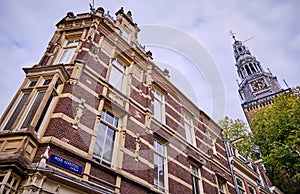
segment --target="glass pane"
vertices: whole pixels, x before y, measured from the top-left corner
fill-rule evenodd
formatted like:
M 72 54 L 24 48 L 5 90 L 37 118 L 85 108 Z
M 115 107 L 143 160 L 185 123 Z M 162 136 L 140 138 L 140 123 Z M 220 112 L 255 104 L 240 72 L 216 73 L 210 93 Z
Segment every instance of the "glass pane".
M 237 179 L 237 182 L 238 186 L 239 186 L 243 188 L 243 184 L 241 180 L 239 179 Z
M 155 153 L 154 155 L 154 185 L 158 185 L 158 173 L 159 175 L 158 170 L 158 157 Z
M 109 83 L 115 88 L 121 91 L 122 91 L 123 82 L 124 78 L 124 74 L 113 66 L 111 70 L 110 78 Z
M 23 124 L 22 123 L 22 128 L 27 128 L 31 122 L 43 98 L 45 93 L 45 91 L 40 91 L 42 92 L 39 92 L 27 115 L 27 116 Z
M 30 82 L 29 87 L 32 87 L 36 85 L 37 81 L 35 80 L 34 80 Z
M 255 192 L 254 188 L 250 187 L 249 188 L 250 194 L 255 194 Z
M 185 126 L 186 138 L 189 143 L 192 143 L 192 137 L 191 130 L 190 125 L 189 127 L 186 123 Z
M 194 176 L 192 176 L 192 180 L 193 194 L 200 194 L 199 181 L 199 179 Z
M 219 190 L 222 191 L 224 191 L 224 186 L 219 180 L 218 182 Z
M 155 91 L 154 96 L 158 101 L 162 101 L 162 94 L 156 90 Z
M 0 175 L 0 184 L 3 180 L 4 178 L 4 175 Z
M 102 156 L 103 150 L 105 141 L 104 141 L 106 134 L 106 125 L 105 125 L 102 123 L 101 122 L 98 129 L 98 133 L 96 139 L 96 143 L 94 149 L 94 155 L 98 156 L 100 159 Z
M 11 128 L 13 125 L 19 114 L 23 107 L 29 96 L 29 93 L 24 93 L 19 103 L 15 109 L 9 120 L 4 128 L 4 130 L 8 130 L 11 129 Z
M 190 166 L 191 170 L 191 173 L 196 176 L 199 176 L 198 168 L 193 165 Z
M 41 125 L 48 110 L 53 98 L 53 97 L 52 93 L 49 99 L 48 98 L 47 104 L 46 104 L 42 113 L 37 124 L 35 128 L 35 130 L 37 133 Z
M 59 61 L 59 63 L 66 63 L 66 64 L 71 62 L 71 61 L 76 49 L 76 47 L 74 48 L 65 48 L 61 57 Z
M 104 155 L 103 157 L 106 161 L 111 162 L 112 158 L 113 149 L 114 145 L 115 131 L 113 129 L 109 128 L 108 129 L 105 145 L 104 151 Z
M 162 106 L 161 102 L 160 102 L 155 99 L 154 102 L 154 116 L 157 120 L 161 122 L 162 120 Z
M 164 187 L 164 159 L 161 157 L 159 157 L 159 164 L 158 168 L 159 178 L 159 186 Z
M 17 186 L 18 180 L 16 179 L 14 179 L 14 181 L 12 185 L 12 188 L 16 189 L 14 188 Z
M 13 181 L 14 181 L 12 176 L 10 176 L 7 182 L 9 185 L 12 185 Z
M 74 40 L 69 40 L 66 45 L 66 47 L 70 47 L 77 46 L 78 45 L 78 41 L 80 40 L 76 39 Z
M 105 119 L 103 119 L 112 125 L 114 124 L 114 115 L 110 114 L 112 113 L 106 112 Z
M 125 73 L 125 69 L 126 69 L 124 65 L 118 60 L 117 59 L 113 61 L 113 66 L 115 66 L 115 68 L 119 70 L 121 73 Z
M 46 79 L 43 84 L 44 85 L 49 85 L 51 81 L 51 79 Z
M 164 153 L 164 146 L 160 143 L 156 141 L 154 142 L 155 146 L 154 144 L 155 148 L 155 150 L 156 152 L 162 154 L 160 155 L 164 155 L 165 151 Z

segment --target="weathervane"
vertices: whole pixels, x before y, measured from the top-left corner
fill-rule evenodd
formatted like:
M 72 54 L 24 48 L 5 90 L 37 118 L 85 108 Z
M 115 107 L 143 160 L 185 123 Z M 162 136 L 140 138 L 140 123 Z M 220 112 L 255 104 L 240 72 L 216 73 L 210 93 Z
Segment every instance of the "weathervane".
M 93 5 L 89 4 L 91 13 L 95 14 L 96 12 L 94 5 L 94 0 L 93 0 L 93 4 L 91 4 Z
M 235 41 L 236 41 L 235 34 L 237 33 L 235 33 L 231 30 L 230 29 L 229 33 L 232 37 L 234 40 Z

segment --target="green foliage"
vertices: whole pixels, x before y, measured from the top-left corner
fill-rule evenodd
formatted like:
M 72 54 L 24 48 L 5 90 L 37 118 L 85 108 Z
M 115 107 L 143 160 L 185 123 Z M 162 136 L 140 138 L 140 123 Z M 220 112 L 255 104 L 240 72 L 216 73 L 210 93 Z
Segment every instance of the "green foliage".
M 241 120 L 239 119 L 234 120 L 230 119 L 226 116 L 226 117 L 218 122 L 220 126 L 223 129 L 222 133 L 223 137 L 231 141 L 239 138 L 242 137 L 245 139 L 237 144 L 238 149 L 240 154 L 246 158 L 251 158 L 255 157 L 254 147 L 253 140 L 253 135 L 248 130 L 247 124 Z
M 254 118 L 250 125 L 254 135 L 254 141 L 255 145 L 259 146 L 261 154 L 262 154 L 264 163 L 267 168 L 267 172 L 272 182 L 277 186 L 287 193 L 299 193 L 300 189 L 299 187 L 300 177 L 300 99 L 298 95 L 291 94 L 290 96 L 282 95 L 274 99 L 272 106 L 261 108 L 254 114 Z

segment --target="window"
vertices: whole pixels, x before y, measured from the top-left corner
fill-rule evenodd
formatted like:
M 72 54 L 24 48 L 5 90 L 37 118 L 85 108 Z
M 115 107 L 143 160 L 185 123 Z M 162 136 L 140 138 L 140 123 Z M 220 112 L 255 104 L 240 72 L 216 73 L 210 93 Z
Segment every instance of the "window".
M 66 41 L 65 46 L 64 44 L 63 49 L 59 58 L 58 63 L 62 63 L 66 64 L 70 63 L 72 59 L 75 52 L 77 46 L 79 42 L 79 38 L 75 38 L 77 39 L 71 39 Z
M 50 114 L 50 107 L 54 97 L 58 95 L 58 91 L 59 87 L 57 86 L 61 83 L 60 79 L 55 82 L 56 88 L 48 87 L 53 79 L 48 77 L 47 80 L 41 76 L 37 79 L 31 80 L 25 80 L 29 83 L 26 84 L 27 87 L 22 88 L 19 96 L 10 110 L 1 124 L 0 127 L 3 130 L 12 130 L 25 129 L 34 124 L 35 124 L 34 129 L 39 135 L 40 130 L 44 123 L 46 119 L 45 119 L 47 114 Z M 34 119 L 37 122 L 33 122 Z M 45 100 L 46 104 L 43 103 Z
M 129 42 L 130 38 L 130 31 L 128 29 L 124 28 L 121 32 L 121 37 L 128 42 Z
M 158 120 L 159 122 L 163 122 L 164 114 L 163 115 L 164 109 L 163 111 L 164 106 L 163 108 L 163 103 L 164 97 L 161 92 L 155 89 L 154 94 L 154 111 L 153 109 L 154 114 L 154 118 Z
M 166 191 L 167 179 L 167 174 L 166 170 L 167 168 L 166 163 L 166 150 L 165 146 L 156 140 L 154 142 L 154 188 L 164 192 Z
M 184 125 L 186 137 L 186 139 L 190 144 L 194 145 L 194 132 L 193 128 L 192 119 L 187 113 L 184 113 Z
M 96 139 L 96 143 L 94 148 L 93 159 L 103 164 L 110 166 L 112 162 L 114 146 L 115 142 L 116 134 L 117 129 L 118 131 L 119 119 L 119 118 L 114 115 L 106 110 L 104 108 L 101 115 L 101 120 L 98 129 L 98 133 Z
M 240 194 L 245 194 L 246 193 L 243 181 L 241 179 L 237 178 L 236 178 L 238 189 Z
M 255 189 L 251 186 L 249 186 L 249 193 L 252 194 L 256 194 Z
M 226 194 L 227 192 L 227 190 L 226 181 L 222 180 L 219 176 L 217 179 L 218 185 L 218 189 L 220 194 Z
M 190 167 L 192 182 L 192 184 L 193 194 L 202 194 L 203 192 L 202 184 L 201 179 L 200 173 L 199 169 L 195 166 L 191 164 Z
M 20 177 L 19 177 L 10 171 L 6 172 L 4 172 L 0 173 L 0 193 L 8 194 L 12 193 L 16 193 L 16 192 L 21 180 Z
M 125 91 L 125 72 L 126 68 L 119 60 L 115 59 L 112 63 L 112 67 L 110 75 L 109 83 L 115 88 L 120 91 L 123 92 Z

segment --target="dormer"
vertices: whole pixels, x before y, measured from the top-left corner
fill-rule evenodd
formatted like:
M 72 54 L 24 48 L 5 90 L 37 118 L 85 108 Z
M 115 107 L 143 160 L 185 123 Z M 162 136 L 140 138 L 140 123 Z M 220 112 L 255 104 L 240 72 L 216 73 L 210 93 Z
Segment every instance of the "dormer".
M 119 34 L 124 40 L 130 44 L 133 43 L 137 43 L 137 35 L 140 30 L 137 26 L 137 25 L 133 20 L 131 11 L 128 11 L 125 15 L 124 10 L 122 6 L 121 9 L 115 13 L 116 17 L 115 25 L 119 28 L 120 32 L 120 34 Z

